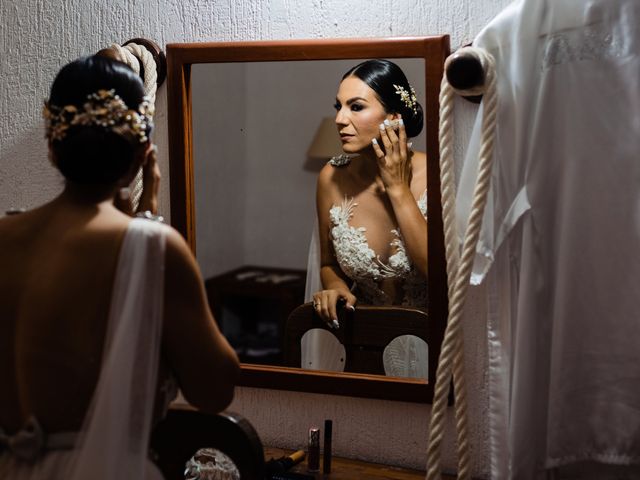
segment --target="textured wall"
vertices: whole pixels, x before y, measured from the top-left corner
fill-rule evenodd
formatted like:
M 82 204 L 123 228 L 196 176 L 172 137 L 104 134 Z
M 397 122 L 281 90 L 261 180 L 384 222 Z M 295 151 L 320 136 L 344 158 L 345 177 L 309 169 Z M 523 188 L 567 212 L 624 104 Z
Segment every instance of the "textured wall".
M 0 189 L 0 213 L 11 207 L 34 207 L 58 193 L 62 185 L 60 178 L 47 163 L 40 111 L 52 78 L 59 67 L 75 57 L 96 51 L 112 42 L 122 42 L 137 36 L 146 36 L 160 43 L 193 41 L 418 35 L 450 33 L 454 48 L 469 41 L 498 12 L 510 2 L 506 0 L 364 0 L 265 0 L 261 1 L 231 0 L 216 1 L 196 0 L 114 0 L 107 2 L 95 0 L 1 0 L 0 5 Z M 340 453 L 419 467 L 424 465 L 429 407 L 398 403 L 240 388 L 234 406 L 252 420 L 267 443 L 297 446 L 310 420 L 332 417 L 336 422 L 336 450 Z M 487 405 L 484 377 L 483 319 L 476 311 L 482 311 L 481 295 L 476 291 L 469 305 L 471 326 L 466 333 L 466 344 L 471 357 L 469 372 L 472 376 L 471 397 L 475 471 L 479 474 L 487 473 L 486 411 Z M 163 87 L 158 94 L 155 139 L 159 146 L 161 167 L 167 172 L 166 94 Z M 458 104 L 461 119 L 456 124 L 461 138 L 469 133 L 472 107 Z M 168 181 L 161 191 L 161 209 L 168 213 Z M 450 444 L 446 463 L 453 465 Z

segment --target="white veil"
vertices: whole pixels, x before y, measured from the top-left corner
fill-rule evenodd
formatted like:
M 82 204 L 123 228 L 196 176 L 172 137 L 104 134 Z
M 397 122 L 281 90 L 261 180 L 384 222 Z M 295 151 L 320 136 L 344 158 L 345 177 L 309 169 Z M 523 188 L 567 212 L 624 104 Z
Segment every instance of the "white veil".
M 310 242 L 309 247 L 304 301 L 309 302 L 313 300 L 313 294 L 322 289 L 322 285 L 320 273 L 321 251 L 320 253 L 319 231 L 317 213 L 314 221 L 314 225 Z
M 344 368 L 346 355 L 344 347 L 335 336 L 323 329 L 311 329 L 304 334 L 301 340 L 301 368 L 342 372 Z M 322 289 L 322 285 L 320 273 L 321 258 L 318 220 L 316 215 L 309 248 L 305 294 L 305 302 L 312 301 L 314 293 Z
M 149 220 L 133 219 L 122 242 L 114 285 L 100 377 L 77 444 L 68 466 L 69 472 L 60 478 L 71 480 L 98 480 L 163 478 L 149 470 L 148 449 L 156 387 L 162 326 L 166 226 Z

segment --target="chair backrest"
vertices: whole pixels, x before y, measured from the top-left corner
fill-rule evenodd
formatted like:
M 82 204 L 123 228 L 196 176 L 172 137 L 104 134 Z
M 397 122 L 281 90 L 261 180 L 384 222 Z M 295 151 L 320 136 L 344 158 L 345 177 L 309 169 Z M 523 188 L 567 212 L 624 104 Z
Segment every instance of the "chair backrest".
M 184 480 L 185 464 L 200 448 L 213 448 L 219 450 L 230 458 L 238 469 L 241 480 L 263 479 L 265 466 L 263 446 L 254 428 L 245 418 L 236 413 L 224 412 L 214 415 L 204 413 L 187 406 L 171 407 L 165 417 L 155 428 L 152 434 L 150 447 L 154 455 L 154 460 L 166 480 Z
M 395 338 L 401 335 L 415 335 L 429 344 L 429 326 L 427 313 L 417 309 L 405 307 L 388 307 L 358 306 L 354 312 L 342 308 L 339 315 L 340 328 L 336 330 L 329 328 L 316 313 L 311 302 L 298 307 L 289 315 L 285 329 L 284 349 L 285 365 L 293 367 L 301 367 L 301 338 L 309 329 L 318 328 L 329 331 L 344 345 L 346 354 L 345 371 L 352 372 L 384 375 L 383 352 L 386 346 Z M 430 379 L 432 366 L 429 366 Z

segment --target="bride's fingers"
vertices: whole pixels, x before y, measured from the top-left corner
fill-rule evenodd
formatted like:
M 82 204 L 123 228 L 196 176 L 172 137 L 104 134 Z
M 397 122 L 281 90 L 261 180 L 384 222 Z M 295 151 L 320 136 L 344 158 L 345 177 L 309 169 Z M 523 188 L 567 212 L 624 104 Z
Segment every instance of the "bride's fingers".
M 394 123 L 385 118 L 384 122 L 385 128 L 385 132 L 395 152 L 399 141 L 398 136 L 395 131 L 396 125 L 395 121 Z
M 338 295 L 336 291 L 330 291 L 327 296 L 328 312 L 328 316 L 326 320 L 331 328 L 338 328 L 339 324 L 337 318 L 337 307 Z
M 328 322 L 329 315 L 328 304 L 329 304 L 326 291 L 321 291 L 320 294 L 320 300 L 319 298 L 320 305 L 318 310 L 317 310 L 320 316 L 325 323 Z
M 328 305 L 327 296 L 325 291 L 322 291 L 314 296 L 313 305 L 316 312 L 321 318 L 325 323 L 328 323 L 328 315 L 329 317 L 328 309 Z
M 385 155 L 384 151 L 380 148 L 380 146 L 376 138 L 373 138 L 371 142 L 375 153 L 378 159 L 378 160 L 383 159 Z
M 393 150 L 393 146 L 388 134 L 387 126 L 384 122 L 379 125 L 381 139 L 382 143 L 384 146 L 386 154 L 390 154 Z

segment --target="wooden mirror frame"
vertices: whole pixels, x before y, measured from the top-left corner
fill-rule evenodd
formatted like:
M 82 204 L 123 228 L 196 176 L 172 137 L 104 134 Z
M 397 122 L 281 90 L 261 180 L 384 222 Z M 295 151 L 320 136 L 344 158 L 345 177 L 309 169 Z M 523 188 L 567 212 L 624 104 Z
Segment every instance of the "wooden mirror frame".
M 423 103 L 428 159 L 427 166 L 428 246 L 429 267 L 427 280 L 429 327 L 429 384 L 421 380 L 361 374 L 317 371 L 283 367 L 243 364 L 239 382 L 242 386 L 426 403 L 431 403 L 436 369 L 447 318 L 447 284 L 440 193 L 438 128 L 439 122 L 439 95 L 445 60 L 449 53 L 449 36 L 437 36 L 355 39 L 332 39 L 244 42 L 189 43 L 167 44 L 168 84 L 168 112 L 170 171 L 171 223 L 185 238 L 195 254 L 195 206 L 192 113 L 191 65 L 212 63 L 329 60 L 380 58 L 420 58 L 425 60 L 425 86 L 426 98 Z

